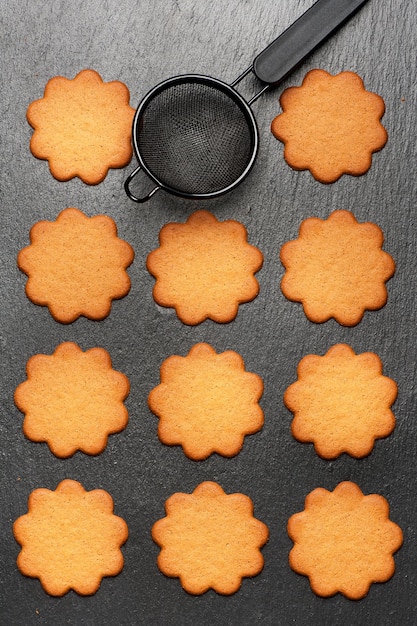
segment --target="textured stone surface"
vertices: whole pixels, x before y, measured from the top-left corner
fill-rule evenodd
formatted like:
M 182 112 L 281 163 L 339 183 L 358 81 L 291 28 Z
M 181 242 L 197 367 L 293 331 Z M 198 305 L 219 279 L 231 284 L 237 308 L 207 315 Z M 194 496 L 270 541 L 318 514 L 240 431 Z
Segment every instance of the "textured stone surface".
M 123 181 L 136 164 L 111 172 L 102 184 L 89 188 L 77 179 L 62 184 L 52 178 L 46 163 L 35 159 L 28 150 L 31 130 L 24 117 L 29 102 L 42 96 L 45 84 L 53 75 L 75 76 L 81 69 L 92 67 L 107 81 L 120 80 L 128 84 L 134 108 L 153 85 L 178 73 L 197 72 L 232 81 L 250 64 L 257 53 L 313 3 L 309 0 L 110 0 L 83 1 L 3 0 L 0 14 L 1 60 L 0 137 L 1 143 L 0 212 L 0 621 L 11 626 L 27 624 L 128 625 L 282 625 L 414 624 L 417 611 L 415 554 L 416 518 L 416 314 L 415 277 L 417 271 L 415 210 L 416 13 L 407 0 L 370 0 L 350 22 L 321 47 L 279 87 L 263 95 L 252 107 L 260 128 L 260 152 L 251 175 L 233 194 L 200 203 L 177 199 L 160 192 L 147 205 L 137 206 L 124 194 Z M 378 492 L 391 503 L 391 518 L 403 528 L 406 542 L 396 557 L 397 572 L 389 584 L 374 585 L 366 599 L 356 604 L 337 597 L 324 601 L 315 597 L 305 580 L 290 571 L 287 560 L 291 544 L 286 532 L 287 519 L 301 508 L 306 494 L 318 486 L 331 489 L 342 480 L 354 480 L 365 493 Z M 129 524 L 129 539 L 124 548 L 125 568 L 119 577 L 104 580 L 100 591 L 90 599 L 69 594 L 58 602 L 44 593 L 38 582 L 19 575 L 15 562 L 19 548 L 12 536 L 11 523 L 26 510 L 27 495 L 38 486 L 53 489 L 66 477 L 81 481 L 86 489 L 103 488 L 115 499 L 115 512 Z M 64 462 L 53 457 L 46 446 L 27 441 L 20 430 L 23 417 L 13 403 L 13 390 L 25 377 L 25 363 L 33 353 L 52 353 L 61 341 L 76 341 L 84 351 L 96 345 L 108 349 L 115 369 L 125 372 L 131 382 L 129 428 L 110 441 L 105 453 L 94 459 L 78 453 Z M 214 455 L 202 463 L 190 462 L 179 448 L 167 448 L 157 440 L 157 421 L 147 407 L 147 394 L 158 383 L 160 363 L 171 354 L 185 355 L 199 341 L 209 342 L 218 352 L 233 349 L 243 356 L 248 370 L 263 376 L 265 425 L 262 431 L 247 439 L 243 451 L 232 460 Z M 385 233 L 385 248 L 397 262 L 397 272 L 388 285 L 388 304 L 381 311 L 367 314 L 356 328 L 344 328 L 332 321 L 317 326 L 306 319 L 301 307 L 284 299 L 279 286 L 284 271 L 278 259 L 281 244 L 296 237 L 301 220 L 311 216 L 326 217 L 335 209 L 350 209 L 360 221 L 375 221 Z M 226 599 L 211 592 L 197 599 L 184 594 L 177 581 L 165 578 L 156 567 L 157 548 L 149 535 L 153 522 L 163 516 L 163 502 L 174 491 L 190 492 L 203 480 L 217 480 L 227 492 L 243 492 L 253 499 L 256 516 L 270 527 L 270 539 L 263 551 L 266 567 L 257 579 L 245 581 L 239 593 Z M 91 215 L 107 212 L 117 223 L 120 237 L 131 243 L 137 256 L 129 271 L 133 285 L 128 297 L 114 304 L 110 317 L 99 323 L 81 319 L 66 327 L 54 321 L 44 307 L 35 307 L 24 295 L 25 276 L 16 268 L 16 255 L 28 242 L 29 228 L 40 219 L 54 220 L 61 210 L 72 205 Z M 293 441 L 290 432 L 291 415 L 282 402 L 283 391 L 294 379 L 297 362 L 307 353 L 323 354 L 336 342 L 347 342 L 358 352 L 373 351 L 381 357 L 386 375 L 398 382 L 399 396 L 393 408 L 398 425 L 389 439 L 378 442 L 370 456 L 360 461 L 343 457 L 331 463 L 318 458 L 312 447 Z M 237 219 L 245 224 L 251 242 L 262 250 L 266 262 L 258 275 L 261 291 L 255 301 L 241 306 L 236 320 L 223 326 L 209 321 L 192 328 L 183 325 L 172 310 L 158 308 L 151 297 L 154 281 L 145 268 L 146 256 L 157 246 L 159 229 L 168 221 L 184 221 L 196 207 L 212 210 L 219 219 Z M 367 89 L 382 95 L 386 104 L 385 125 L 390 138 L 366 175 L 356 178 L 345 176 L 332 185 L 321 185 L 307 172 L 293 172 L 283 160 L 283 146 L 269 133 L 270 122 L 279 112 L 279 95 L 286 86 L 299 85 L 307 71 L 316 67 L 335 73 L 350 69 L 363 77 Z M 253 94 L 260 86 L 250 76 L 240 88 L 244 94 Z M 150 182 L 140 179 L 137 186 L 146 190 Z

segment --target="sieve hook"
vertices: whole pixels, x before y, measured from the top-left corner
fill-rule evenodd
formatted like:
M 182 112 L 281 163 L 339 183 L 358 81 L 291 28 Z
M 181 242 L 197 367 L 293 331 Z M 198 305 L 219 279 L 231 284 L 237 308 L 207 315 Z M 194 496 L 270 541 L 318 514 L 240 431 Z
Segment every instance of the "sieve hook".
M 142 168 L 140 165 L 133 170 L 130 174 L 125 181 L 124 186 L 125 191 L 129 198 L 135 202 L 139 203 L 143 203 L 149 200 L 157 191 L 162 188 L 159 186 L 154 187 L 147 195 L 139 198 L 132 193 L 130 189 L 130 184 L 134 177 L 138 174 Z

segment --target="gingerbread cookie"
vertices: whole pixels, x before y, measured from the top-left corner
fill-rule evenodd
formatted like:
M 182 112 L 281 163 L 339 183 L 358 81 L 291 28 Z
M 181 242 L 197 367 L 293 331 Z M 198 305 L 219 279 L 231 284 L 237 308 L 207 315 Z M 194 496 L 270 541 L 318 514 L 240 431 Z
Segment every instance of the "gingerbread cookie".
M 27 112 L 27 120 L 34 130 L 30 143 L 30 148 L 34 156 L 48 161 L 51 173 L 57 180 L 66 181 L 77 176 L 86 183 L 92 185 L 101 182 L 106 176 L 110 168 L 120 168 L 126 166 L 132 158 L 131 129 L 135 110 L 129 106 L 129 90 L 122 82 L 116 81 L 105 83 L 96 71 L 89 69 L 81 71 L 73 80 L 59 76 L 49 80 L 45 88 L 44 97 L 29 104 Z
M 281 283 L 282 292 L 289 300 L 302 303 L 305 314 L 313 322 L 321 323 L 333 318 L 342 325 L 353 326 L 360 322 L 366 310 L 377 310 L 384 306 L 387 300 L 387 290 L 385 284 L 395 271 L 395 264 L 391 256 L 382 249 L 384 238 L 381 229 L 373 223 L 359 223 L 351 212 L 343 210 L 336 210 L 327 219 L 309 218 L 303 221 L 300 227 L 298 239 L 287 242 L 281 248 L 280 257 L 286 271 Z
M 134 254 L 132 247 L 125 241 L 118 238 L 116 226 L 112 218 L 102 215 L 88 217 L 76 208 L 67 208 L 61 212 L 55 222 L 41 221 L 35 224 L 30 231 L 30 245 L 19 252 L 18 259 L 18 266 L 29 278 L 26 285 L 26 294 L 31 301 L 39 305 L 48 306 L 50 312 L 57 321 L 64 323 L 70 323 L 82 315 L 93 320 L 100 320 L 109 315 L 113 300 L 124 297 L 130 291 L 130 279 L 125 269 L 133 262 Z
M 23 430 L 28 439 L 38 442 L 46 442 L 51 450 L 56 456 L 64 458 L 72 455 L 78 450 L 95 456 L 105 449 L 109 435 L 124 430 L 128 421 L 128 412 L 123 402 L 129 393 L 129 381 L 125 375 L 112 369 L 111 358 L 107 351 L 101 348 L 93 348 L 84 352 L 74 343 L 66 342 L 57 347 L 53 355 L 38 354 L 30 358 L 27 364 L 27 380 L 20 384 L 15 391 L 15 401 L 17 406 L 25 415 Z
M 290 566 L 296 572 L 308 577 L 313 591 L 319 596 L 328 597 L 340 592 L 348 598 L 355 600 L 362 598 L 367 594 L 372 583 L 385 582 L 393 576 L 395 569 L 393 554 L 402 546 L 403 536 L 400 527 L 389 519 L 389 505 L 384 497 L 376 494 L 364 495 L 357 485 L 351 482 L 341 482 L 332 493 L 322 488 L 314 489 L 306 498 L 304 511 L 294 514 L 288 521 L 288 535 L 295 544 L 290 552 L 289 559 Z
M 239 304 L 253 300 L 259 292 L 259 285 L 254 275 L 261 267 L 263 262 L 263 255 L 257 248 L 247 242 L 247 231 L 243 225 L 234 220 L 218 221 L 214 215 L 204 210 L 199 210 L 190 216 L 185 223 L 171 223 L 164 226 L 160 233 L 160 247 L 149 254 L 147 261 L 147 269 L 156 279 L 153 293 L 155 301 L 163 307 L 174 307 L 178 316 L 185 324 L 196 325 L 208 318 L 223 323 L 233 320 L 237 314 Z
M 325 459 L 333 459 L 345 452 L 354 457 L 360 458 L 369 454 L 372 450 L 375 439 L 386 437 L 392 432 L 395 426 L 395 418 L 390 408 L 397 397 L 397 384 L 391 379 L 382 375 L 382 362 L 376 354 L 370 353 L 356 354 L 349 345 L 337 344 L 328 351 L 325 356 L 309 355 L 302 359 L 297 367 L 298 380 L 287 388 L 284 395 L 284 403 L 294 414 L 292 425 L 292 435 L 300 442 L 313 442 L 316 452 Z
M 371 166 L 373 153 L 382 149 L 387 140 L 387 133 L 380 121 L 385 111 L 384 101 L 379 95 L 366 91 L 362 80 L 356 73 L 346 71 L 334 76 L 322 70 L 315 69 L 308 72 L 301 86 L 288 88 L 281 94 L 280 103 L 283 112 L 273 119 L 271 129 L 274 136 L 285 144 L 284 157 L 288 164 L 295 170 L 310 170 L 315 179 L 324 183 L 333 183 L 344 174 L 361 175 L 368 171 Z
M 154 524 L 152 530 L 152 538 L 162 548 L 157 561 L 159 569 L 167 576 L 179 578 L 183 588 L 189 593 L 196 595 L 203 594 L 210 588 L 221 594 L 229 595 L 236 592 L 241 585 L 243 577 L 253 577 L 261 572 L 264 561 L 260 549 L 267 541 L 269 533 L 266 525 L 253 517 L 253 504 L 249 497 L 240 493 L 226 494 L 216 482 L 202 482 L 192 494 L 176 493 L 167 500 L 165 506 L 167 516 Z
M 214 452 L 227 457 L 235 456 L 243 446 L 244 436 L 260 431 L 264 421 L 263 412 L 258 402 L 263 392 L 263 380 L 256 374 L 245 371 L 243 359 L 236 352 L 228 351 L 219 354 L 207 343 L 199 343 L 192 348 L 186 357 L 172 356 L 165 360 L 161 367 L 161 383 L 150 392 L 148 400 L 150 409 L 159 417 L 158 435 L 161 441 L 168 445 L 181 445 L 186 455 L 193 460 L 203 460 Z
M 22 548 L 17 559 L 17 565 L 22 574 L 39 579 L 44 590 L 49 594 L 55 596 L 62 596 L 71 589 L 82 595 L 90 595 L 97 591 L 104 576 L 115 576 L 123 569 L 123 557 L 120 548 L 128 539 L 128 529 L 124 520 L 113 514 L 113 501 L 110 495 L 104 490 L 85 491 L 81 484 L 72 480 L 63 480 L 54 491 L 42 488 L 34 490 L 29 497 L 28 506 L 28 513 L 18 518 L 13 525 L 14 536 Z

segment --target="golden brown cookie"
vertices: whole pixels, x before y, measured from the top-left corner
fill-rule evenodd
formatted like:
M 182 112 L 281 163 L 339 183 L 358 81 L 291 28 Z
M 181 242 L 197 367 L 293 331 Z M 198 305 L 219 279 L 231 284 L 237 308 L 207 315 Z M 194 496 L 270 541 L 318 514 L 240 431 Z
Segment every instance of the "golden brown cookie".
M 189 593 L 196 595 L 203 594 L 210 588 L 221 594 L 229 595 L 237 591 L 241 585 L 243 577 L 253 577 L 261 572 L 264 562 L 260 549 L 267 541 L 269 533 L 266 525 L 253 517 L 253 504 L 249 497 L 240 493 L 226 494 L 216 482 L 202 482 L 192 494 L 176 493 L 165 502 L 166 517 L 157 521 L 152 527 L 152 537 L 161 548 L 157 561 L 159 569 L 167 576 L 179 578 L 183 588 Z
M 385 582 L 393 576 L 395 569 L 393 554 L 402 546 L 403 536 L 400 527 L 389 519 L 389 505 L 384 497 L 376 494 L 364 495 L 356 484 L 349 482 L 341 482 L 332 493 L 322 488 L 314 489 L 306 498 L 304 511 L 294 514 L 288 521 L 288 533 L 295 545 L 290 552 L 289 561 L 291 568 L 296 572 L 308 577 L 312 589 L 317 595 L 325 597 L 331 596 L 339 592 L 351 599 L 358 600 L 367 594 L 372 583 Z
M 33 226 L 30 232 L 30 245 L 19 252 L 18 259 L 18 266 L 29 278 L 26 285 L 26 294 L 31 301 L 39 305 L 48 306 L 50 312 L 57 321 L 64 323 L 70 323 L 82 315 L 93 320 L 100 320 L 109 315 L 113 300 L 124 297 L 130 291 L 130 279 L 125 269 L 133 262 L 134 254 L 132 247 L 125 241 L 118 238 L 116 226 L 112 218 L 102 215 L 88 217 L 76 208 L 67 208 L 61 212 L 55 222 L 41 221 Z
M 55 596 L 62 596 L 71 589 L 82 595 L 90 595 L 97 591 L 103 577 L 118 575 L 123 567 L 123 557 L 120 548 L 128 539 L 128 529 L 124 520 L 113 514 L 113 501 L 110 495 L 104 490 L 85 491 L 81 484 L 72 480 L 63 480 L 54 491 L 42 488 L 34 490 L 29 497 L 27 513 L 16 520 L 13 527 L 14 536 L 22 548 L 17 559 L 17 565 L 22 574 L 39 579 L 44 590 L 49 594 Z
M 15 401 L 17 406 L 25 415 L 23 426 L 24 433 L 28 439 L 38 442 L 46 442 L 51 450 L 56 456 L 64 458 L 72 455 L 78 450 L 94 455 L 98 454 L 105 449 L 109 435 L 124 430 L 128 421 L 128 412 L 123 402 L 129 393 L 129 381 L 125 375 L 112 369 L 110 354 L 102 348 L 93 348 L 84 352 L 74 343 L 66 342 L 58 346 L 53 355 L 38 354 L 30 358 L 27 364 L 27 380 L 20 384 L 15 391 Z
M 333 459 L 345 452 L 360 459 L 372 451 L 375 439 L 386 437 L 392 432 L 395 426 L 395 418 L 390 408 L 397 397 L 397 384 L 391 379 L 382 375 L 382 363 L 379 357 L 373 353 L 356 354 L 349 345 L 336 344 L 324 356 L 308 355 L 301 360 L 297 368 L 298 380 L 287 388 L 284 394 L 284 403 L 294 414 L 291 430 L 296 440 L 303 442 L 313 442 L 316 452 L 325 459 Z
M 147 268 L 156 279 L 153 294 L 155 301 L 162 306 L 175 308 L 178 317 L 186 324 L 195 325 L 208 318 L 223 323 L 233 320 L 237 314 L 239 304 L 253 300 L 259 292 L 259 285 L 254 275 L 261 267 L 263 262 L 263 255 L 257 248 L 247 242 L 247 231 L 242 224 L 234 220 L 218 221 L 214 215 L 203 209 L 192 214 L 185 223 L 169 223 L 162 228 L 159 236 L 160 247 L 150 253 L 147 260 Z
M 130 91 L 122 82 L 116 81 L 105 83 L 97 72 L 90 69 L 82 70 L 73 80 L 59 76 L 49 80 L 45 88 L 44 97 L 29 104 L 27 112 L 27 120 L 34 130 L 30 143 L 30 148 L 34 156 L 41 159 L 48 160 L 51 173 L 57 180 L 66 181 L 77 176 L 86 183 L 92 185 L 101 182 L 106 176 L 110 168 L 118 168 L 126 166 L 132 158 L 131 130 L 135 110 L 129 106 Z
M 181 445 L 186 455 L 193 460 L 203 460 L 214 452 L 227 457 L 234 456 L 241 450 L 245 436 L 257 432 L 262 428 L 264 420 L 263 412 L 258 402 L 263 392 L 263 381 L 258 375 L 246 371 L 242 357 L 235 352 L 230 350 L 219 354 L 209 345 L 205 343 L 195 344 L 186 357 L 174 355 L 165 360 L 161 367 L 161 383 L 150 392 L 148 399 L 149 407 L 159 418 L 158 436 L 162 442 L 168 445 Z
M 298 239 L 284 243 L 281 249 L 280 257 L 286 271 L 281 283 L 282 292 L 289 300 L 302 303 L 306 316 L 313 322 L 321 323 L 333 318 L 342 325 L 353 326 L 360 322 L 366 310 L 377 310 L 384 306 L 387 300 L 387 290 L 385 284 L 395 271 L 395 264 L 391 256 L 382 249 L 384 238 L 381 229 L 373 223 L 359 223 L 351 212 L 343 210 L 336 210 L 327 219 L 309 218 L 301 223 Z
M 307 73 L 301 87 L 290 87 L 281 94 L 280 103 L 283 112 L 273 119 L 271 130 L 275 137 L 284 143 L 284 158 L 294 170 L 310 170 L 315 179 L 324 183 L 333 183 L 344 174 L 361 175 L 368 171 L 371 166 L 373 153 L 382 149 L 387 140 L 387 133 L 380 121 L 385 111 L 384 101 L 379 95 L 366 91 L 362 79 L 353 72 L 346 71 L 334 76 L 323 70 L 315 69 Z

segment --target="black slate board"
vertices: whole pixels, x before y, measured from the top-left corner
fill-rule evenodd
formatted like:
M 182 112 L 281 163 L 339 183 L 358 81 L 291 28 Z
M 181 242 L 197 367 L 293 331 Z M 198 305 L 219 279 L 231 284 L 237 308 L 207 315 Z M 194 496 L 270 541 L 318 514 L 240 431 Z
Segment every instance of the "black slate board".
M 125 196 L 122 183 L 135 164 L 110 174 L 100 186 L 88 187 L 78 180 L 60 184 L 50 176 L 46 162 L 37 161 L 29 152 L 30 128 L 24 118 L 28 104 L 41 96 L 47 80 L 56 74 L 72 77 L 83 68 L 95 68 L 106 81 L 120 79 L 130 87 L 132 107 L 158 82 L 177 73 L 200 72 L 231 82 L 271 40 L 313 3 L 309 0 L 228 0 L 80 1 L 3 0 L 0 17 L 2 73 L 0 129 L 1 144 L 0 315 L 0 622 L 11 626 L 28 624 L 133 625 L 248 624 L 415 625 L 417 612 L 416 535 L 417 528 L 415 284 L 416 114 L 416 10 L 408 0 L 372 0 L 276 90 L 267 93 L 253 105 L 261 136 L 260 154 L 252 174 L 237 191 L 216 201 L 196 203 L 157 194 L 148 205 L 136 206 Z M 305 495 L 317 486 L 333 489 L 342 480 L 354 480 L 365 493 L 377 492 L 389 499 L 392 517 L 404 530 L 404 545 L 396 556 L 397 573 L 388 584 L 373 585 L 366 599 L 354 603 L 339 595 L 325 600 L 314 596 L 306 579 L 291 572 L 287 561 L 291 543 L 285 531 L 289 515 L 302 509 Z M 234 349 L 244 357 L 248 370 L 259 373 L 266 383 L 262 403 L 266 419 L 263 431 L 247 439 L 241 453 L 232 460 L 215 455 L 200 464 L 189 461 L 179 448 L 163 447 L 156 435 L 157 420 L 147 408 L 147 393 L 159 382 L 159 365 L 169 354 L 185 354 L 197 341 L 207 341 L 218 351 Z M 12 522 L 26 511 L 28 494 L 37 487 L 53 488 L 66 477 L 78 480 L 88 489 L 104 488 L 114 496 L 116 512 L 129 524 L 130 537 L 124 548 L 125 568 L 119 577 L 104 580 L 96 596 L 84 598 L 72 592 L 60 599 L 47 596 L 38 581 L 22 577 L 15 564 L 19 548 L 12 535 Z M 28 442 L 21 433 L 22 416 L 13 403 L 13 391 L 24 378 L 27 358 L 38 352 L 50 354 L 61 341 L 75 341 L 84 349 L 98 345 L 110 350 L 114 367 L 127 374 L 131 382 L 128 429 L 110 439 L 106 452 L 94 458 L 78 453 L 68 460 L 57 460 L 45 445 Z M 278 288 L 283 272 L 278 255 L 283 242 L 296 237 L 301 220 L 312 215 L 325 218 L 334 208 L 352 209 L 359 221 L 374 221 L 385 231 L 385 249 L 396 259 L 397 272 L 389 284 L 389 302 L 380 312 L 368 313 L 357 327 L 345 328 L 332 321 L 318 326 L 307 321 L 300 306 L 286 301 Z M 54 321 L 46 309 L 29 303 L 24 293 L 25 278 L 16 267 L 17 252 L 28 243 L 29 228 L 40 219 L 52 219 L 66 206 L 76 206 L 90 215 L 105 213 L 115 218 L 120 233 L 135 249 L 136 257 L 131 269 L 132 289 L 127 298 L 115 303 L 108 319 L 99 323 L 81 319 L 67 327 Z M 241 306 L 236 321 L 225 325 L 206 322 L 194 328 L 183 325 L 172 311 L 159 309 L 152 300 L 153 280 L 144 267 L 147 254 L 157 246 L 159 229 L 168 221 L 182 221 L 199 206 L 212 210 L 219 219 L 235 218 L 247 226 L 250 242 L 262 249 L 266 261 L 258 276 L 262 291 L 254 302 Z M 296 363 L 307 353 L 324 354 L 332 343 L 347 342 L 358 352 L 372 350 L 382 357 L 386 374 L 398 381 L 399 395 L 394 407 L 398 425 L 390 438 L 378 442 L 370 456 L 360 461 L 344 456 L 330 463 L 318 458 L 311 446 L 295 443 L 290 434 L 291 415 L 282 404 L 283 391 L 295 378 Z M 164 515 L 164 500 L 175 491 L 191 491 L 203 480 L 217 480 L 227 492 L 243 491 L 254 500 L 255 515 L 270 527 L 270 539 L 263 551 L 266 567 L 258 577 L 244 581 L 241 590 L 229 598 L 209 592 L 200 597 L 187 596 L 176 579 L 166 579 L 155 566 L 158 549 L 149 535 L 153 522 Z M 279 111 L 278 97 L 286 86 L 300 83 L 305 73 L 316 66 L 333 73 L 351 69 L 363 77 L 367 89 L 380 94 L 386 102 L 385 126 L 390 138 L 365 177 L 344 177 L 329 187 L 314 181 L 308 172 L 293 172 L 282 159 L 282 147 L 269 132 L 270 122 Z M 243 89 L 257 89 L 249 80 Z

